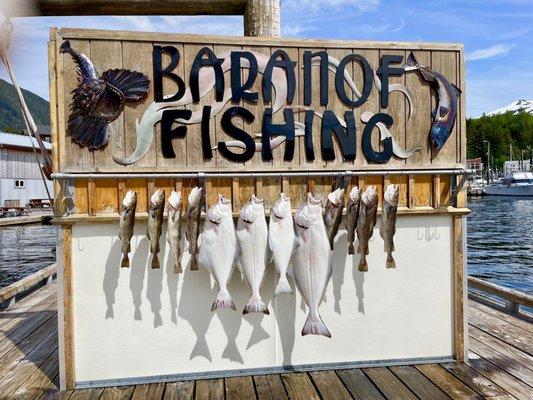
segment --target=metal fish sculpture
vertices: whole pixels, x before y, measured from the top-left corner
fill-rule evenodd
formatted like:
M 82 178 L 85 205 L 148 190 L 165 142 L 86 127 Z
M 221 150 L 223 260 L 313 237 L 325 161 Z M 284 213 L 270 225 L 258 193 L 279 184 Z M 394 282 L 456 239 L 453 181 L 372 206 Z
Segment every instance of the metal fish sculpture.
M 438 98 L 438 104 L 436 110 L 433 111 L 434 121 L 430 133 L 430 142 L 436 151 L 442 148 L 450 135 L 454 125 L 457 113 L 457 104 L 461 91 L 457 86 L 451 83 L 441 74 L 426 67 L 419 64 L 416 59 L 412 51 L 407 59 L 404 67 L 406 71 L 419 70 L 423 78 L 433 86 L 437 90 Z
M 258 198 L 253 194 L 250 201 L 242 209 L 238 220 L 236 233 L 241 255 L 240 256 L 240 264 L 245 279 L 252 291 L 251 296 L 244 308 L 243 314 L 254 312 L 261 312 L 269 315 L 269 311 L 265 303 L 261 300 L 260 289 L 263 282 L 267 264 L 268 248 L 268 229 L 266 221 L 263 200 Z
M 339 188 L 328 194 L 327 199 L 328 199 L 325 208 L 324 221 L 330 245 L 331 250 L 333 250 L 335 237 L 338 232 L 341 221 L 345 203 L 344 200 L 345 189 Z
M 199 263 L 203 266 L 208 269 L 214 279 L 219 287 L 219 291 L 211 309 L 213 311 L 219 308 L 230 308 L 235 310 L 235 304 L 227 288 L 228 283 L 231 277 L 239 255 L 237 241 L 232 213 L 231 201 L 219 194 L 217 203 L 206 212 L 206 219 L 202 236 L 202 243 L 199 253 Z
M 382 217 L 380 228 L 380 235 L 384 241 L 384 251 L 387 253 L 386 268 L 395 268 L 396 266 L 392 253 L 395 250 L 393 238 L 396 231 L 396 219 L 399 196 L 399 186 L 391 184 L 387 186 L 384 196 L 384 199 Z
M 99 76 L 94 65 L 88 57 L 72 48 L 69 41 L 65 41 L 60 48 L 60 53 L 69 53 L 77 64 L 79 86 L 73 90 L 73 101 L 67 127 L 67 132 L 75 143 L 91 150 L 100 149 L 106 145 L 108 141 L 107 125 L 117 119 L 123 110 L 127 102 L 138 102 L 148 93 L 150 81 L 147 76 L 141 73 L 124 69 L 109 69 Z
M 358 267 L 359 271 L 368 271 L 368 267 L 366 257 L 368 254 L 369 240 L 371 239 L 376 221 L 376 217 L 378 205 L 378 198 L 375 186 L 371 185 L 365 191 L 362 195 L 359 208 L 359 214 L 357 224 L 357 235 L 359 244 L 358 251 L 360 255 L 360 261 Z
M 309 308 L 309 313 L 301 333 L 304 336 L 310 334 L 322 335 L 328 337 L 332 336 L 319 314 L 319 307 L 323 299 L 332 271 L 332 254 L 322 215 L 323 211 L 321 200 L 309 193 L 306 204 L 299 208 L 295 216 L 295 225 L 297 240 L 292 259 L 292 273 L 298 288 L 305 302 Z
M 122 242 L 122 246 L 121 248 L 122 254 L 121 267 L 129 268 L 130 263 L 128 255 L 131 250 L 131 239 L 134 233 L 135 215 L 137 200 L 137 193 L 133 190 L 127 192 L 122 202 L 119 225 L 119 238 Z
M 203 189 L 200 187 L 194 187 L 188 197 L 188 204 L 186 212 L 187 221 L 186 232 L 186 236 L 188 243 L 188 250 L 191 255 L 191 259 L 190 270 L 199 270 L 197 256 L 199 251 L 198 244 L 198 240 L 200 225 L 201 211 L 203 203 Z
M 181 192 L 172 191 L 168 201 L 168 217 L 167 242 L 169 243 L 174 262 L 174 273 L 177 274 L 183 272 L 181 264 L 181 251 L 180 244 L 181 238 L 182 200 L 182 196 Z
M 354 255 L 355 230 L 357 225 L 359 211 L 361 191 L 356 185 L 350 192 L 348 198 L 347 212 L 346 219 L 347 238 L 348 244 L 348 254 Z
M 281 193 L 279 198 L 271 209 L 268 233 L 269 245 L 274 263 L 279 275 L 279 278 L 275 290 L 274 297 L 284 293 L 293 294 L 292 290 L 287 278 L 287 273 L 295 243 L 295 239 L 294 224 L 292 214 L 290 198 L 283 193 Z
M 163 190 L 159 189 L 151 196 L 148 214 L 147 235 L 150 242 L 150 250 L 152 257 L 151 268 L 154 269 L 160 268 L 160 265 L 158 255 L 160 249 L 159 245 L 159 241 L 162 231 L 165 194 Z

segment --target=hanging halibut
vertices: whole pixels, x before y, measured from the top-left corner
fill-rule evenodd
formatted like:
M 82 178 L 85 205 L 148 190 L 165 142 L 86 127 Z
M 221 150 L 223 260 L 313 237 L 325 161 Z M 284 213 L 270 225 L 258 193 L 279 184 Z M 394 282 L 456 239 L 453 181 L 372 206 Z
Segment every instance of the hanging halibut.
M 371 185 L 365 191 L 362 195 L 359 210 L 359 214 L 357 224 L 357 235 L 359 243 L 358 252 L 360 254 L 359 271 L 368 271 L 368 267 L 366 257 L 368 254 L 369 241 L 373 234 L 373 230 L 376 222 L 376 218 L 378 203 L 378 198 L 375 186 Z
M 198 238 L 199 234 L 203 191 L 201 187 L 193 187 L 188 197 L 188 205 L 186 213 L 187 217 L 186 236 L 188 243 L 188 250 L 191 256 L 190 270 L 199 270 L 197 257 L 198 251 Z
M 294 224 L 292 214 L 290 198 L 281 192 L 280 197 L 273 206 L 271 210 L 268 233 L 269 247 L 272 253 L 274 264 L 279 274 L 278 282 L 275 291 L 274 296 L 284 293 L 292 294 L 292 290 L 287 279 L 287 272 L 294 247 L 295 239 Z
M 128 191 L 123 200 L 120 214 L 119 231 L 119 237 L 122 241 L 122 245 L 121 249 L 122 253 L 121 267 L 127 268 L 131 265 L 127 254 L 131 251 L 131 239 L 134 233 L 135 215 L 137 200 L 137 193 L 134 191 Z
M 344 208 L 344 197 L 345 189 L 339 188 L 328 194 L 327 198 L 327 202 L 325 208 L 324 220 L 329 242 L 330 244 L 330 249 L 333 250 L 335 237 L 338 232 L 340 224 L 342 219 L 342 215 Z
M 178 274 L 182 272 L 181 259 L 181 250 L 180 246 L 181 236 L 181 225 L 182 203 L 182 196 L 181 192 L 172 191 L 168 201 L 168 217 L 167 240 L 170 246 L 171 253 L 174 261 L 174 273 Z
M 244 276 L 252 292 L 251 296 L 248 302 L 244 307 L 243 314 L 254 312 L 261 312 L 265 314 L 269 314 L 269 310 L 262 300 L 259 291 L 263 281 L 267 264 L 268 248 L 268 230 L 265 215 L 263 200 L 259 199 L 253 194 L 251 199 L 242 209 L 238 220 L 236 232 L 241 255 L 240 262 Z
M 392 253 L 395 249 L 393 240 L 396 230 L 396 221 L 398 204 L 399 194 L 399 186 L 391 184 L 387 186 L 384 196 L 384 199 L 382 217 L 380 228 L 380 234 L 384 241 L 384 251 L 387 253 L 386 268 L 395 268 L 396 266 Z
M 152 255 L 152 261 L 151 265 L 152 269 L 160 268 L 160 265 L 158 257 L 159 249 L 159 241 L 162 231 L 165 194 L 163 190 L 159 189 L 151 196 L 148 217 L 147 232 L 147 236 L 150 241 L 150 251 Z
M 348 202 L 346 219 L 346 223 L 348 247 L 348 254 L 354 255 L 355 229 L 356 229 L 359 211 L 361 190 L 356 186 L 352 188 L 349 194 Z
M 220 289 L 210 311 L 213 311 L 219 308 L 231 308 L 235 311 L 235 304 L 227 288 L 227 286 L 233 272 L 238 256 L 238 250 L 231 205 L 231 201 L 219 194 L 217 203 L 207 211 L 198 259 L 199 263 L 208 269 Z
M 295 281 L 304 300 L 309 308 L 309 314 L 302 330 L 302 335 L 314 334 L 332 337 L 321 318 L 319 308 L 332 272 L 332 254 L 322 215 L 323 211 L 320 199 L 314 197 L 309 192 L 306 204 L 298 209 L 295 216 L 295 222 L 297 241 L 292 259 L 292 270 Z

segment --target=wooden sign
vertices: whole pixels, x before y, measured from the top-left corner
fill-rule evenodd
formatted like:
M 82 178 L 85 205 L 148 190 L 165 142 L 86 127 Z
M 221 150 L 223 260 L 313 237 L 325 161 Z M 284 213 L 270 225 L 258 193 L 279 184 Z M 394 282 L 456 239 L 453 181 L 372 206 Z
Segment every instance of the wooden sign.
M 465 162 L 464 77 L 463 45 L 410 43 L 315 41 L 204 36 L 62 29 L 55 32 L 52 62 L 56 63 L 52 94 L 57 95 L 58 163 L 60 172 L 142 172 L 332 170 L 454 168 Z M 94 84 L 87 83 L 91 70 L 84 62 L 95 67 Z M 65 51 L 67 41 L 72 51 Z M 145 89 L 132 93 L 145 84 Z

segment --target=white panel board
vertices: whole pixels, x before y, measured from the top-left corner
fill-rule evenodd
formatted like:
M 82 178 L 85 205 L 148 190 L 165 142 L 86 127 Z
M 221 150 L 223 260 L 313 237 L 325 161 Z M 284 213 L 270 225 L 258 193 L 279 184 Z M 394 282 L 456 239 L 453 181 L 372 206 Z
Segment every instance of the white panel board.
M 334 252 L 333 275 L 326 292 L 326 299 L 320 309 L 323 319 L 332 333 L 332 338 L 299 335 L 307 313 L 299 294 L 272 299 L 276 274 L 271 266 L 262 289 L 263 299 L 268 303 L 271 315 L 240 315 L 249 295 L 249 290 L 236 269 L 229 288 L 238 311 L 224 310 L 213 313 L 209 310 L 217 291 L 206 270 L 190 271 L 178 276 L 173 274 L 164 231 L 161 239 L 162 269 L 150 270 L 149 243 L 145 235 L 147 225 L 138 222 L 132 242 L 132 269 L 120 269 L 120 242 L 117 236 L 118 224 L 74 225 L 73 230 L 73 293 L 75 361 L 76 382 L 82 382 L 146 377 L 153 376 L 291 365 L 453 356 L 453 308 L 451 216 L 421 216 L 399 216 L 395 257 L 398 268 L 390 270 L 385 269 L 385 253 L 377 225 L 370 247 L 369 272 L 361 273 L 357 271 L 358 256 L 347 255 L 346 231 L 339 232 Z M 188 255 L 185 251 L 184 266 L 188 265 Z

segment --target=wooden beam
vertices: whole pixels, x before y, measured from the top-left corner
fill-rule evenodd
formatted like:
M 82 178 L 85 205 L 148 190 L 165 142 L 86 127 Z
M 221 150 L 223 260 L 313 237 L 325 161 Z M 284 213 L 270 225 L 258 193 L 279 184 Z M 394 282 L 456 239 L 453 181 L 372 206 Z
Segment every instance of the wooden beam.
M 468 286 L 485 292 L 490 293 L 510 302 L 522 305 L 529 307 L 533 307 L 533 296 L 527 294 L 516 290 L 503 287 L 481 279 L 473 277 L 468 277 Z
M 246 6 L 244 14 L 244 36 L 267 37 L 281 37 L 280 24 L 280 4 L 279 0 L 248 0 Z
M 139 0 L 132 1 L 128 0 L 18 0 L 17 7 L 12 7 L 11 0 L 0 0 L 1 9 L 6 9 L 10 11 L 9 15 L 14 17 L 27 16 L 56 16 L 87 15 L 243 15 L 245 11 L 247 0 Z
M 62 307 L 62 319 L 58 322 L 62 327 L 62 335 L 59 343 L 60 347 L 60 371 L 63 371 L 63 375 L 60 380 L 62 390 L 69 389 L 74 389 L 75 383 L 74 360 L 74 336 L 73 321 L 74 317 L 73 313 L 72 278 L 72 227 L 67 226 L 63 226 L 61 230 L 62 250 L 62 259 L 60 272 L 62 285 L 59 289 L 62 294 L 58 297 L 62 300 L 61 309 Z
M 32 288 L 53 276 L 56 272 L 56 263 L 49 266 L 39 270 L 36 272 L 17 281 L 12 284 L 5 287 L 0 290 L 0 303 L 4 303 L 14 298 L 19 294 L 28 290 Z
M 465 238 L 463 226 L 463 217 L 456 215 L 452 217 L 453 223 L 453 261 L 454 293 L 454 320 L 455 324 L 454 335 L 455 360 L 462 363 L 465 359 L 468 359 L 467 352 L 465 329 L 466 324 L 465 317 L 466 316 L 465 309 L 465 285 L 464 248 L 463 244 Z

